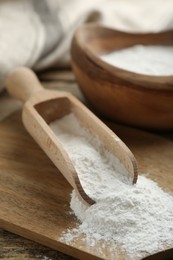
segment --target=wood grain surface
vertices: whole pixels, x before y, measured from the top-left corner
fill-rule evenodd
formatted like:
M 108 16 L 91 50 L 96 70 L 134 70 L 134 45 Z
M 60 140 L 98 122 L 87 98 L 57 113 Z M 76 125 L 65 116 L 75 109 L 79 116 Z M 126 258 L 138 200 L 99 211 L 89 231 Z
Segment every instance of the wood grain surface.
M 86 253 L 80 254 L 75 252 L 70 248 L 63 247 L 63 245 L 57 244 L 58 237 L 63 230 L 76 225 L 76 219 L 69 214 L 69 196 L 71 188 L 62 176 L 32 139 L 26 132 L 21 122 L 21 111 L 20 104 L 16 105 L 14 110 L 8 113 L 8 108 L 5 104 L 9 96 L 4 92 L 1 99 L 4 104 L 4 108 L 0 126 L 0 199 L 0 226 L 10 231 L 35 240 L 50 247 L 59 249 L 67 253 L 75 255 L 82 259 L 92 259 Z M 130 128 L 110 124 L 110 126 L 127 144 L 131 148 L 137 159 L 140 171 L 148 174 L 148 176 L 158 182 L 166 191 L 173 192 L 173 164 L 172 160 L 173 156 L 173 142 L 153 135 Z M 0 259 L 41 259 L 45 260 L 64 259 L 72 259 L 72 257 L 66 256 L 56 251 L 7 232 L 1 229 L 0 236 Z M 172 249 L 168 251 L 148 259 L 171 259 L 173 255 Z M 93 250 L 90 254 L 97 255 L 96 259 L 103 258 L 109 259 L 109 256 L 104 257 Z M 46 236 L 52 237 L 54 242 L 46 240 Z M 59 85 L 51 82 L 57 90 Z M 79 250 L 84 250 L 85 246 L 81 244 L 82 248 Z M 15 109 L 17 111 L 11 114 Z M 13 103 L 13 99 L 9 104 Z M 33 233 L 36 234 L 33 238 Z
M 43 260 L 55 260 L 76 259 L 71 256 L 66 255 L 56 250 L 51 249 L 50 247 L 46 247 L 42 245 L 5 230 L 0 228 L 0 259 L 5 260 L 7 259 L 12 260 L 25 260 L 23 259 L 36 260 L 38 259 Z M 52 71 L 52 70 L 40 74 L 39 76 L 42 82 L 47 89 L 52 89 L 65 90 L 70 92 L 76 95 L 82 102 L 86 102 L 83 97 L 75 82 L 73 73 L 70 71 Z M 0 122 L 2 122 L 8 118 L 11 115 L 17 111 L 22 107 L 21 103 L 15 99 L 9 96 L 5 90 L 4 92 L 0 94 Z

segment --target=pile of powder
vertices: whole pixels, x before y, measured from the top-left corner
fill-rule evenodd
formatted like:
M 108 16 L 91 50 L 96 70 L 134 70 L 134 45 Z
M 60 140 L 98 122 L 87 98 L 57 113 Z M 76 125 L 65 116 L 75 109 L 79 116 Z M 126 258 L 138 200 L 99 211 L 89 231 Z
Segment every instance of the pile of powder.
M 143 252 L 152 253 L 163 249 L 165 245 L 171 245 L 173 242 L 173 197 L 165 192 L 153 181 L 143 176 L 139 176 L 137 185 L 130 185 L 127 171 L 117 158 L 104 148 L 104 146 L 98 138 L 94 136 L 87 130 L 82 127 L 77 119 L 72 113 L 60 119 L 55 121 L 49 125 L 69 155 L 74 164 L 82 185 L 87 194 L 97 202 L 90 207 L 83 204 L 78 197 L 75 191 L 72 192 L 71 201 L 71 208 L 80 221 L 80 225 L 77 229 L 67 232 L 62 239 L 68 242 L 81 233 L 84 233 L 89 246 L 92 246 L 101 240 L 115 244 L 113 247 L 116 251 L 116 246 L 120 246 L 129 254 L 142 255 Z
M 165 76 L 173 75 L 173 47 L 171 46 L 152 46 L 136 45 L 131 47 L 115 51 L 101 56 L 101 59 L 108 63 L 112 65 L 128 71 L 144 74 L 146 75 Z

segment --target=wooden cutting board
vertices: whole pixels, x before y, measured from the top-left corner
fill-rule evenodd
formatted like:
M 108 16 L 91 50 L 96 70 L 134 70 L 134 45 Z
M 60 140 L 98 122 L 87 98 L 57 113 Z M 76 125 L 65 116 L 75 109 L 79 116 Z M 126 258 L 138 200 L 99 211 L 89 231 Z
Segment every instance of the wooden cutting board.
M 25 130 L 21 122 L 21 111 L 18 111 L 0 123 L 0 227 L 45 245 L 81 259 L 111 259 L 115 260 L 130 259 L 120 251 L 115 255 L 110 255 L 109 250 L 99 250 L 99 244 L 95 247 L 88 247 L 85 240 L 77 239 L 68 245 L 59 240 L 63 232 L 76 226 L 77 222 L 73 215 L 69 213 L 69 205 L 71 188 L 67 182 Z M 115 131 L 130 148 L 135 155 L 139 165 L 139 172 L 148 173 L 148 176 L 155 181 L 168 192 L 173 192 L 173 142 L 163 138 L 134 129 L 121 126 L 110 125 Z M 173 257 L 173 249 L 164 248 L 167 250 L 158 254 L 151 259 L 167 259 Z

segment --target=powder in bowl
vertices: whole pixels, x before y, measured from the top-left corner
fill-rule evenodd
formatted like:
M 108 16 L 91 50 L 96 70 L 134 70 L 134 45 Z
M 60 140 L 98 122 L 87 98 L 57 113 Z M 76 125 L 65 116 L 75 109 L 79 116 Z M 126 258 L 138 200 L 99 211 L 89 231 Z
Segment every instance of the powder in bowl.
M 119 50 L 106 54 L 100 56 L 101 59 L 109 64 L 125 70 L 146 75 L 161 76 L 168 76 L 173 75 L 173 46 L 152 46 L 136 45 L 131 47 Z

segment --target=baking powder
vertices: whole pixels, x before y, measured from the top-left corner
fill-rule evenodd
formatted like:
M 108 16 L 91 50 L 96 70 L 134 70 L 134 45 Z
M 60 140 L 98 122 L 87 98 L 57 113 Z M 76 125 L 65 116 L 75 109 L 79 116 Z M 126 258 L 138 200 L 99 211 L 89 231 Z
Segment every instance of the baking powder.
M 171 245 L 173 242 L 173 197 L 164 191 L 153 181 L 143 176 L 139 176 L 137 185 L 130 185 L 127 171 L 117 158 L 114 157 L 110 152 L 105 150 L 104 146 L 97 136 L 93 136 L 88 130 L 83 128 L 77 119 L 72 113 L 60 119 L 55 121 L 49 125 L 69 155 L 74 164 L 82 185 L 87 194 L 97 202 L 91 206 L 84 205 L 78 197 L 75 191 L 72 192 L 71 199 L 71 208 L 80 222 L 79 228 L 73 230 L 69 230 L 61 239 L 69 244 L 73 239 L 81 233 L 85 234 L 87 242 L 89 246 L 94 246 L 98 241 L 102 240 L 112 244 L 112 252 L 116 250 L 117 246 L 121 245 L 121 248 L 127 252 L 134 259 L 139 259 L 144 252 L 153 253 L 163 249 L 165 245 Z M 101 244 L 104 248 L 104 243 Z
M 143 74 L 147 75 L 160 76 L 166 76 L 173 75 L 173 47 L 171 46 L 152 46 L 136 45 L 131 47 L 115 51 L 101 56 L 101 59 L 110 64 L 119 68 L 129 71 Z

